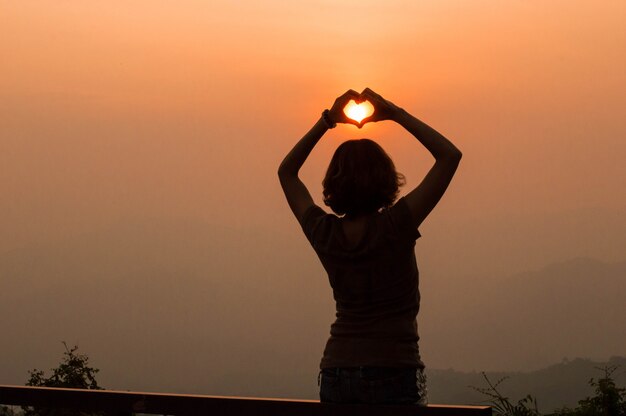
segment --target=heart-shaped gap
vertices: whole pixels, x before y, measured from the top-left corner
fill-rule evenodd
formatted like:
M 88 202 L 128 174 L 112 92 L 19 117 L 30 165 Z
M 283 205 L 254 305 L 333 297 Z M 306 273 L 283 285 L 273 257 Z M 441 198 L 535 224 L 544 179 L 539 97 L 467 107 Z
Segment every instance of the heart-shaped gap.
M 344 114 L 349 118 L 358 122 L 360 122 L 367 117 L 371 116 L 374 112 L 374 106 L 370 102 L 366 100 L 357 104 L 355 100 L 351 100 L 344 108 Z

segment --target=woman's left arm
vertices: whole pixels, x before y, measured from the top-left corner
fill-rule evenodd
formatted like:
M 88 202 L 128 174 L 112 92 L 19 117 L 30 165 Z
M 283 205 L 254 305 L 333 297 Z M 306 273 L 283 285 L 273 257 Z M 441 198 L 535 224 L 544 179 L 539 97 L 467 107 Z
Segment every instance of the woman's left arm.
M 343 112 L 345 105 L 352 99 L 359 100 L 360 95 L 355 91 L 349 90 L 337 99 L 325 118 L 321 117 L 315 124 L 302 138 L 286 156 L 279 167 L 278 174 L 282 188 L 291 209 L 300 223 L 306 210 L 314 204 L 313 200 L 307 188 L 298 176 L 298 172 L 315 146 L 328 129 L 334 127 L 334 123 L 347 123 L 358 124 L 352 120 L 348 119 Z

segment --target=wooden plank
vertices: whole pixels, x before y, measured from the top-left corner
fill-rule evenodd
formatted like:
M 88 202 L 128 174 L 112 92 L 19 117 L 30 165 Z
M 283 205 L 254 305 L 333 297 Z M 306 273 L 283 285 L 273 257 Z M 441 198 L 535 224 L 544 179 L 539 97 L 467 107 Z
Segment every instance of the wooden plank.
M 88 411 L 102 411 L 119 414 L 127 414 L 131 412 L 157 414 L 179 415 L 246 416 L 251 415 L 286 416 L 380 416 L 385 415 L 414 416 L 491 416 L 491 408 L 487 406 L 459 406 L 431 405 L 424 407 L 405 405 L 371 405 L 353 404 L 347 405 L 321 403 L 315 400 L 301 400 L 193 395 L 134 392 L 106 390 L 92 390 L 0 385 L 0 404 L 9 405 L 39 406 L 43 407 L 73 409 Z

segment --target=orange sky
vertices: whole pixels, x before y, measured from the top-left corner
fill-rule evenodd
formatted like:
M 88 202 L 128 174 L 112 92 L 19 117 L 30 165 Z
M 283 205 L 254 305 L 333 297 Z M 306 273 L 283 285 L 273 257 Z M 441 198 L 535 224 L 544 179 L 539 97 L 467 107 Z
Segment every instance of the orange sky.
M 170 2 L 137 2 L 111 4 L 98 2 L 3 2 L 0 80 L 3 189 L 2 218 L 8 218 L 2 229 L 13 237 L 2 242 L 4 249 L 30 241 L 42 227 L 53 233 L 92 226 L 141 207 L 156 214 L 195 215 L 229 222 L 251 196 L 264 210 L 241 221 L 259 224 L 270 212 L 283 208 L 273 172 L 282 155 L 344 89 L 371 86 L 449 136 L 467 155 L 447 205 L 457 215 L 509 215 L 591 207 L 624 208 L 626 197 L 616 190 L 623 177 L 624 127 L 626 31 L 622 30 L 623 2 L 507 2 L 386 2 L 384 6 L 374 2 L 243 2 L 190 2 L 174 7 Z M 382 125 L 359 131 L 351 127 L 334 131 L 313 162 L 312 185 L 316 187 L 328 153 L 343 139 L 367 135 L 381 140 L 395 156 L 410 180 L 418 180 L 422 170 L 412 170 L 414 154 L 420 165 L 429 163 L 423 151 L 394 126 Z M 77 216 L 69 220 L 62 214 L 70 208 Z M 229 183 L 215 173 L 228 171 Z M 213 206 L 212 198 L 219 195 L 220 207 Z
M 449 192 L 423 227 L 418 252 L 426 274 L 513 274 L 580 256 L 615 262 L 626 259 L 625 126 L 626 90 L 626 2 L 620 1 L 340 1 L 136 1 L 128 2 L 76 1 L 0 2 L 0 243 L 0 254 L 34 244 L 51 244 L 138 218 L 198 221 L 241 229 L 255 229 L 302 243 L 299 230 L 283 198 L 275 172 L 284 155 L 344 89 L 371 87 L 448 136 L 465 154 Z M 407 187 L 415 186 L 432 161 L 421 146 L 397 125 L 382 123 L 359 129 L 343 125 L 326 135 L 303 169 L 303 178 L 321 204 L 321 179 L 332 152 L 342 140 L 366 136 L 380 141 L 409 181 Z

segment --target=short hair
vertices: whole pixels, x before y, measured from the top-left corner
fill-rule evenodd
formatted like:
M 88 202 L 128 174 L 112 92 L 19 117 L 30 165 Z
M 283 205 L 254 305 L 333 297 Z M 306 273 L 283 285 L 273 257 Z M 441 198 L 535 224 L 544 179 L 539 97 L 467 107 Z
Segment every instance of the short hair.
M 404 175 L 398 173 L 392 160 L 386 152 L 375 142 L 369 139 L 360 139 L 343 142 L 336 150 L 331 160 L 322 184 L 323 188 L 324 203 L 332 209 L 337 215 L 352 214 L 367 214 L 393 205 L 399 193 L 399 187 L 405 184 Z

